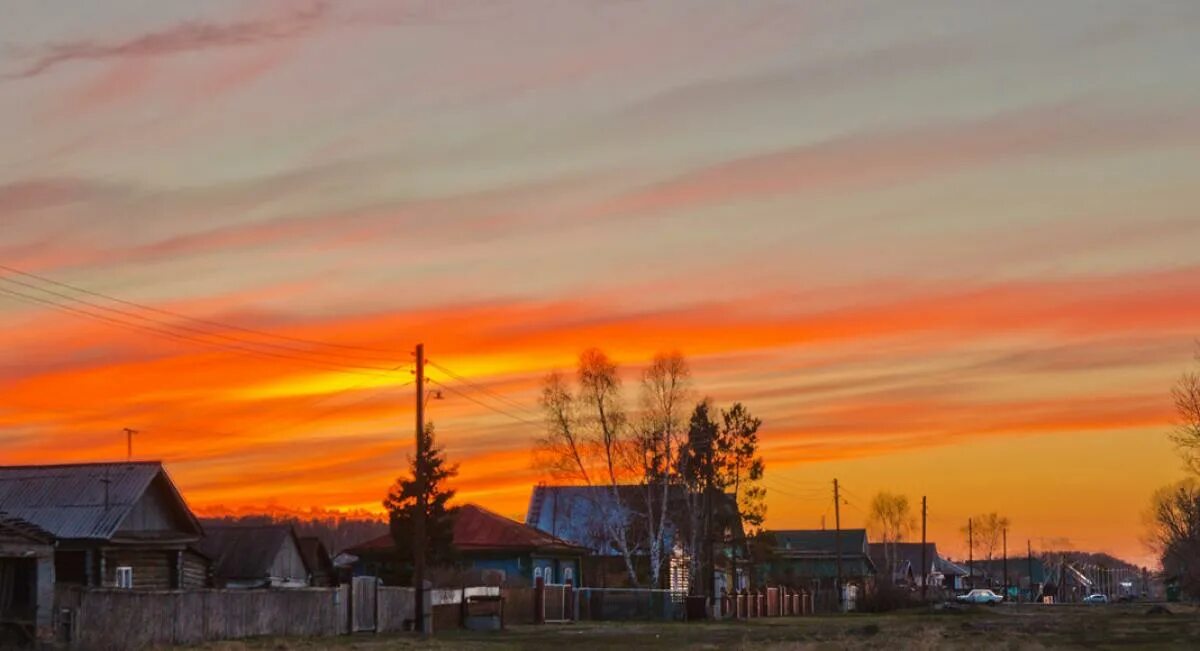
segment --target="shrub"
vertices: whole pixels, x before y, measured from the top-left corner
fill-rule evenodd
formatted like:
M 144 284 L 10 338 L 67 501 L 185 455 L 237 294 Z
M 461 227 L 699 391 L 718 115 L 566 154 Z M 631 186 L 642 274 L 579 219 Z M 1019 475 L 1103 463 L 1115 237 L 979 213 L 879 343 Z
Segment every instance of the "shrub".
M 875 587 L 857 600 L 857 610 L 861 612 L 876 613 L 889 612 L 914 605 L 915 601 L 909 590 L 891 584 L 877 584 Z

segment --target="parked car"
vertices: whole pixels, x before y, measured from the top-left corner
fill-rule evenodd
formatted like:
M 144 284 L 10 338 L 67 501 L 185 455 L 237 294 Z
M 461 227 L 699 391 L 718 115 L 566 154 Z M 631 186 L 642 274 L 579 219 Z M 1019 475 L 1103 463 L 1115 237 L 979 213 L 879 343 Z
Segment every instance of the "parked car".
M 974 589 L 963 595 L 956 596 L 957 601 L 965 603 L 982 604 L 994 605 L 1003 601 L 1003 597 L 989 589 Z
M 1107 596 L 1103 594 L 1096 593 L 1087 596 L 1083 599 L 1084 603 L 1097 604 L 1105 604 L 1109 601 Z

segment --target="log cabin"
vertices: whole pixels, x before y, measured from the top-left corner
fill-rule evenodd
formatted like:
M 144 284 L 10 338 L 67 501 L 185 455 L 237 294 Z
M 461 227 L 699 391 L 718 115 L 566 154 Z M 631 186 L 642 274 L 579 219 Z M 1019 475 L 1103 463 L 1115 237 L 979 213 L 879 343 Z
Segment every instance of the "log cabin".
M 203 588 L 209 586 L 209 559 L 193 547 L 204 535 L 201 526 L 159 461 L 70 464 L 27 466 L 0 466 L 0 511 L 45 533 L 53 548 L 52 584 L 143 590 Z

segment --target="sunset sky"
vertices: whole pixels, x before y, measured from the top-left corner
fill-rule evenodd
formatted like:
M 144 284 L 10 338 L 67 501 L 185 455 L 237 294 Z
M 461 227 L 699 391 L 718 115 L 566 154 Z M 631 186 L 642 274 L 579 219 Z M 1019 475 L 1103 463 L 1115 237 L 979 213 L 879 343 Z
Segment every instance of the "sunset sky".
M 423 0 L 414 2 L 7 2 L 0 23 L 0 265 L 163 311 L 159 313 L 0 270 L 0 462 L 18 464 L 124 458 L 124 427 L 136 428 L 135 456 L 162 460 L 197 511 L 373 508 L 406 462 L 413 431 L 412 346 L 424 341 L 429 359 L 469 379 L 474 387 L 431 367 L 430 378 L 456 389 L 428 409 L 452 460 L 461 464 L 460 497 L 522 518 L 531 485 L 543 477 L 531 462 L 540 378 L 597 345 L 623 364 L 632 407 L 637 372 L 657 350 L 680 349 L 692 363 L 696 395 L 744 403 L 763 420 L 770 528 L 832 527 L 832 478 L 848 489 L 843 526 L 861 526 L 869 498 L 880 488 L 930 499 L 930 537 L 954 555 L 965 550 L 958 531 L 970 514 L 996 510 L 1012 518 L 1011 544 L 1110 551 L 1147 564 L 1139 517 L 1153 489 L 1183 475 L 1169 442 L 1171 383 L 1191 365 L 1200 326 L 1200 4 L 1193 2 L 708 2 Z M 282 340 L 182 319 L 174 314 L 290 337 Z M 250 357 L 239 343 L 277 353 Z M 193 329 L 155 335 L 166 323 Z

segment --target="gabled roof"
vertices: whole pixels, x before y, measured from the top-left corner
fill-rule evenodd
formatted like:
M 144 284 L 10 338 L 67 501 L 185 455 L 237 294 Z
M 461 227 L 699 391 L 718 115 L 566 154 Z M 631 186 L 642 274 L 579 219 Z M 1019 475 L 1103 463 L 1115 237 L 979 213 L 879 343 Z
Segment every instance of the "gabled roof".
M 46 544 L 53 542 L 53 536 L 48 532 L 33 524 L 0 511 L 0 537 L 9 538 L 17 538 L 32 542 Z
M 36 526 L 59 539 L 111 539 L 156 478 L 162 477 L 195 536 L 203 533 L 200 525 L 171 481 L 161 463 L 156 461 L 137 462 L 69 464 L 30 466 L 0 466 L 0 510 Z
M 299 542 L 292 527 L 286 524 L 265 525 L 208 525 L 205 537 L 197 544 L 197 548 L 212 559 L 214 576 L 225 579 L 262 579 L 270 576 L 272 566 L 280 550 L 291 540 L 300 548 Z
M 568 542 L 535 527 L 520 523 L 473 504 L 468 504 L 459 508 L 455 521 L 453 536 L 454 545 L 459 551 L 482 550 L 545 551 L 556 551 L 586 553 L 586 548 Z
M 563 486 L 537 485 L 533 489 L 524 523 L 575 544 L 584 546 L 599 554 L 615 554 L 605 528 L 605 519 L 636 529 L 645 525 L 635 514 L 644 512 L 648 495 L 645 485 L 620 485 L 615 487 L 605 486 Z M 730 520 L 736 537 L 742 538 L 742 525 L 735 500 L 730 495 L 722 494 L 716 498 L 715 512 Z M 668 517 L 686 517 L 687 495 L 681 487 L 672 487 L 669 496 Z M 669 525 L 665 533 L 667 547 L 671 547 L 675 531 Z M 652 495 L 662 495 L 656 487 Z
M 310 573 L 316 573 L 322 571 L 332 573 L 334 569 L 330 555 L 320 539 L 315 536 L 298 537 L 301 555 L 307 568 Z
M 1007 564 L 1007 568 L 1010 581 L 1016 582 L 1022 577 L 1028 577 L 1032 565 L 1032 579 L 1034 583 L 1046 583 L 1047 574 L 1044 563 L 1038 558 L 1021 557 L 1009 557 Z M 969 563 L 968 571 L 973 568 L 975 576 L 982 575 L 1000 578 L 1004 575 L 1005 568 L 1004 559 L 992 559 L 991 561 L 983 560 L 977 560 Z
M 884 569 L 890 559 L 895 565 L 898 572 L 902 571 L 904 566 L 910 567 L 915 575 L 922 575 L 922 544 L 918 542 L 912 543 L 902 543 L 868 543 L 869 554 L 877 568 Z M 926 568 L 925 572 L 934 567 L 939 559 L 935 543 L 925 543 L 924 547 Z
M 574 544 L 536 528 L 510 519 L 474 504 L 466 504 L 456 510 L 453 534 L 453 545 L 457 551 L 553 552 L 586 554 L 589 550 L 585 547 Z M 390 551 L 396 549 L 392 534 L 388 533 L 347 549 L 342 553 L 360 556 L 365 553 Z
M 939 557 L 936 562 L 935 569 L 946 576 L 960 576 L 967 577 L 971 572 L 966 568 L 954 562 Z
M 840 539 L 840 549 L 843 556 L 867 556 L 868 550 L 866 529 L 843 529 L 839 533 L 834 530 L 780 530 L 766 532 L 775 539 L 774 553 L 790 558 L 815 557 L 836 557 L 838 547 L 834 544 Z

